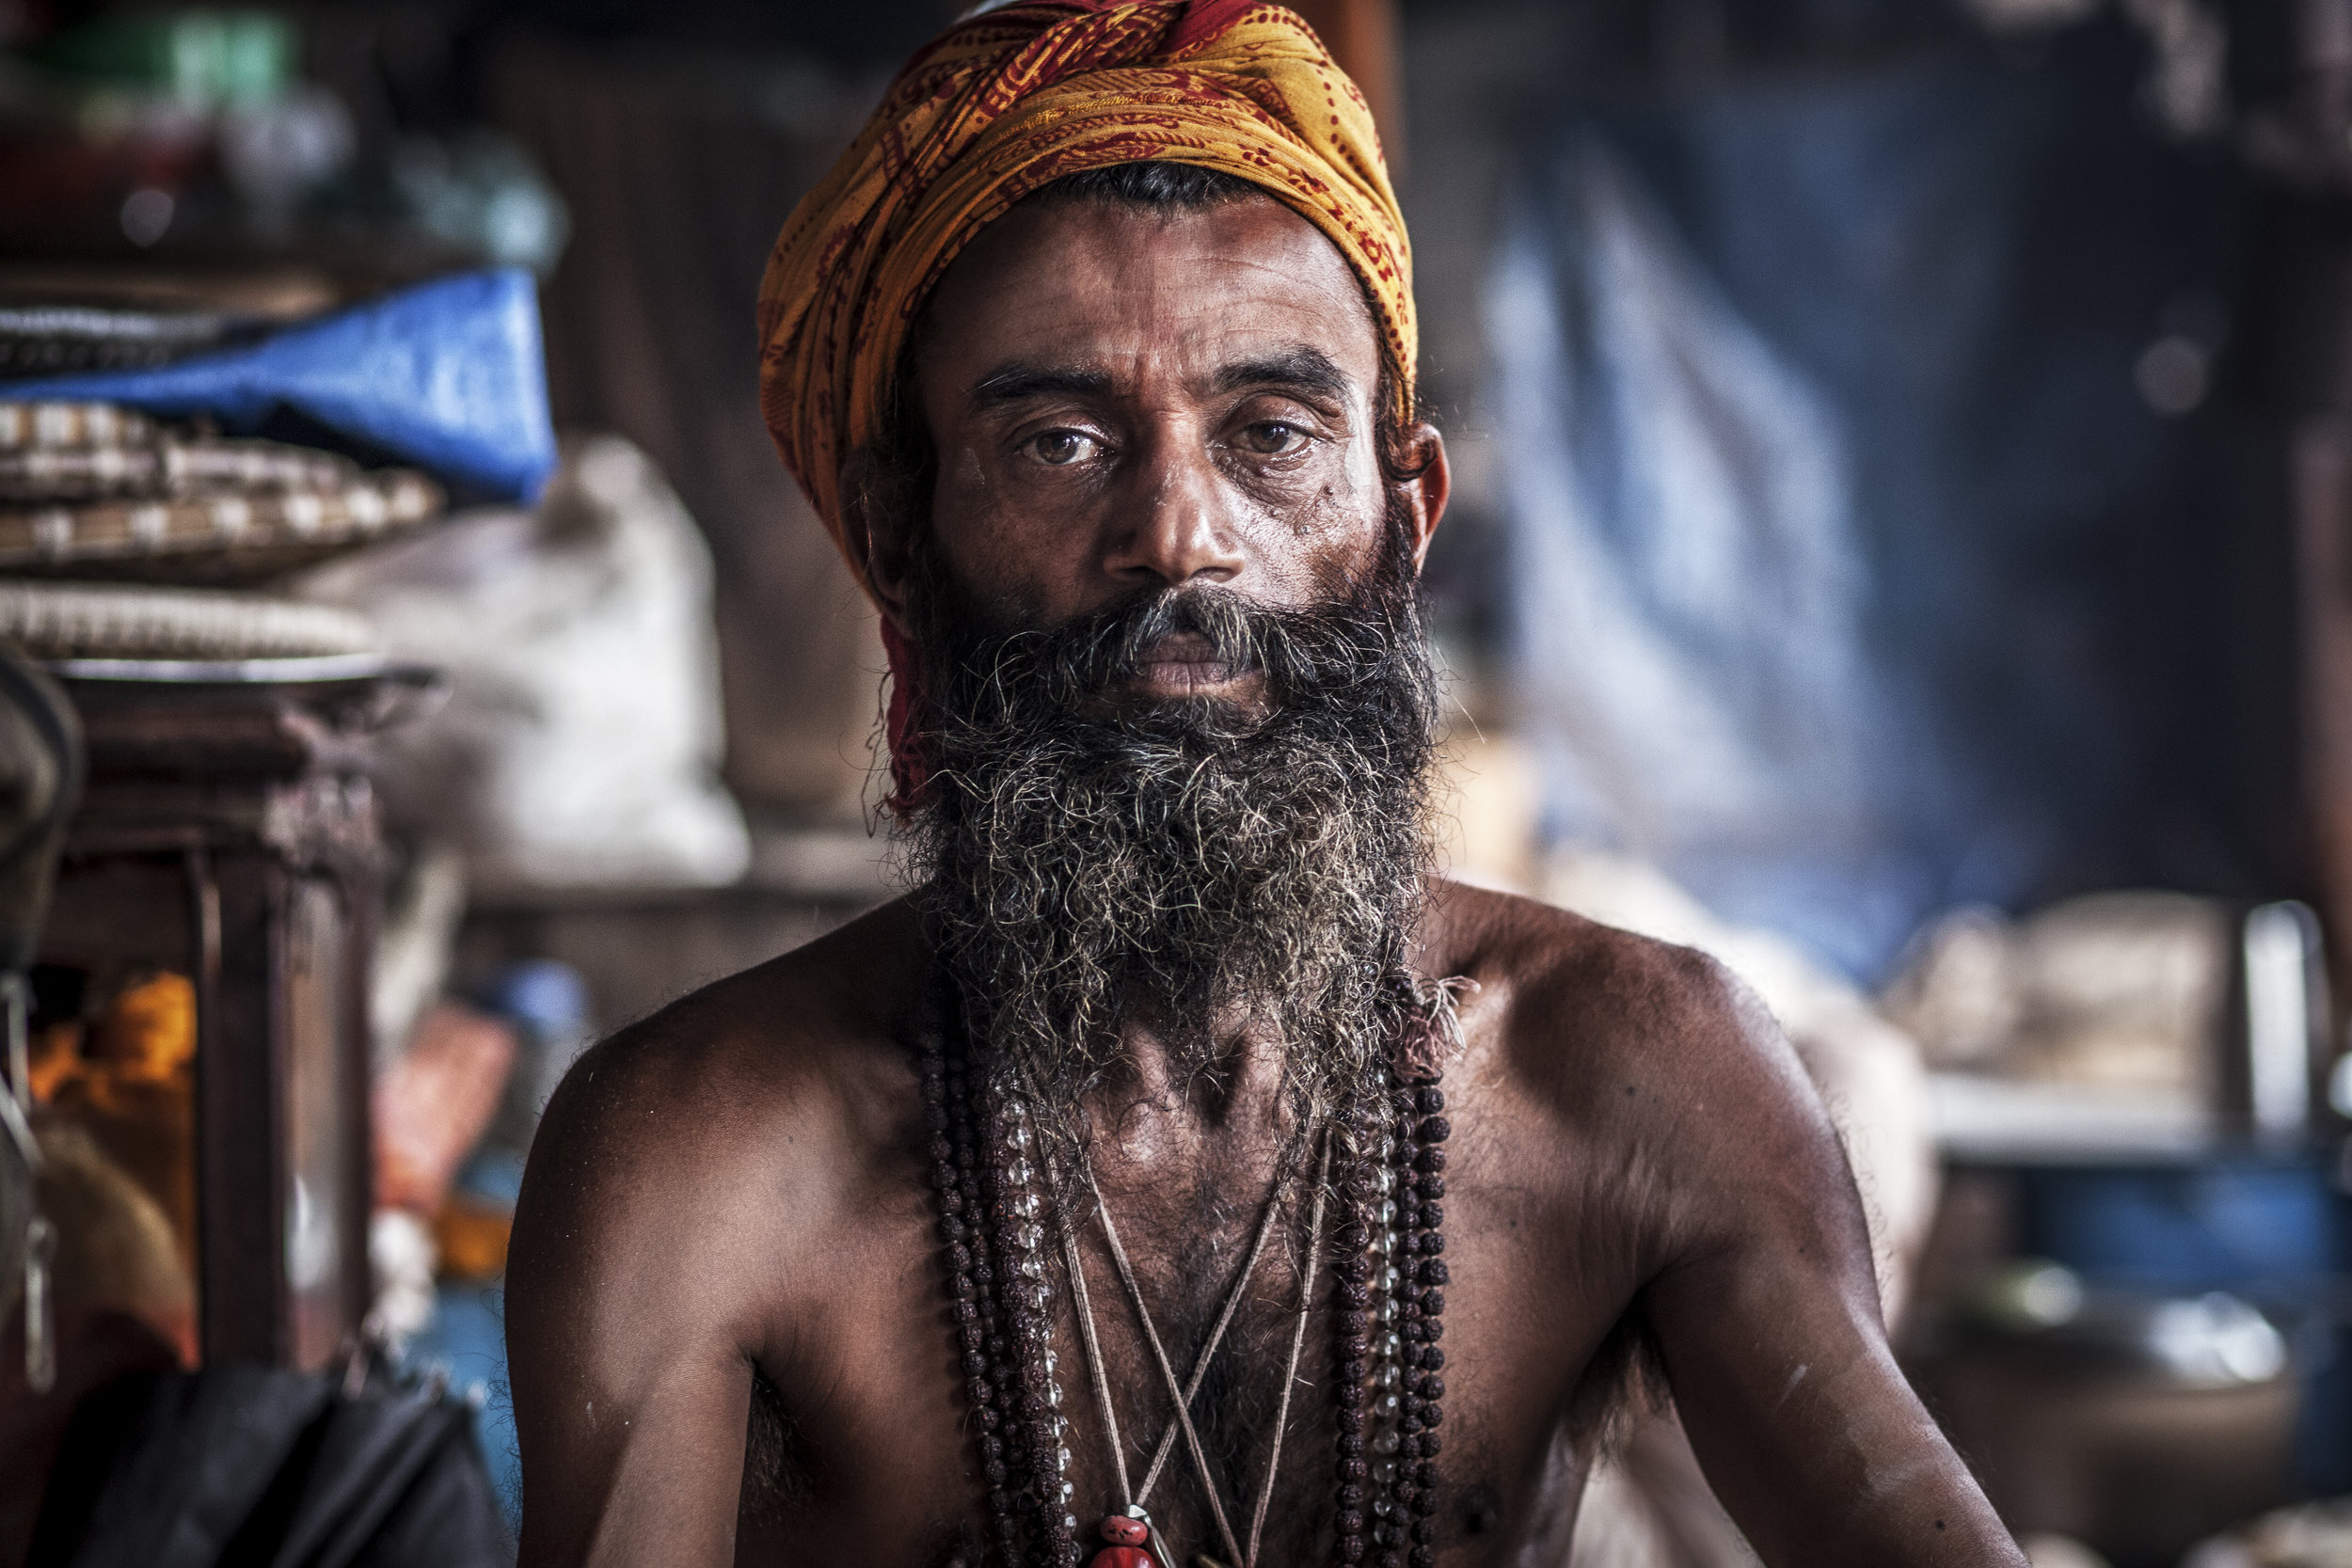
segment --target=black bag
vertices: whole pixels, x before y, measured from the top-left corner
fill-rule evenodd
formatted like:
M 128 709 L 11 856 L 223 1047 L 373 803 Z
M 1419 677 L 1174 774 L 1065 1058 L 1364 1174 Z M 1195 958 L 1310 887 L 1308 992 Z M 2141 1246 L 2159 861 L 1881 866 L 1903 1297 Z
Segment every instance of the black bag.
M 91 1394 L 77 1410 L 61 1447 L 26 1568 L 511 1568 L 515 1556 L 475 1436 L 472 1408 L 438 1384 L 408 1387 L 373 1376 L 353 1393 L 338 1376 L 226 1365 L 195 1372 L 127 1376 Z

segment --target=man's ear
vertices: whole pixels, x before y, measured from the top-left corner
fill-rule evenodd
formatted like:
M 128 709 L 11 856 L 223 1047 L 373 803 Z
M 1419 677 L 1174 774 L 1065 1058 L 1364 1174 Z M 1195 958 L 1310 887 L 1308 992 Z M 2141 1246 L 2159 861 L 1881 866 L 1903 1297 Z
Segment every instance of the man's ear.
M 906 536 L 906 520 L 913 512 L 868 450 L 861 449 L 844 465 L 839 488 L 845 542 L 882 613 L 902 638 L 913 638 L 910 587 L 913 571 L 912 542 Z
M 1451 484 L 1450 468 L 1441 433 L 1433 425 L 1422 421 L 1406 432 L 1400 443 L 1403 471 L 1411 476 L 1400 483 L 1412 515 L 1412 558 L 1416 574 L 1421 570 L 1450 498 Z

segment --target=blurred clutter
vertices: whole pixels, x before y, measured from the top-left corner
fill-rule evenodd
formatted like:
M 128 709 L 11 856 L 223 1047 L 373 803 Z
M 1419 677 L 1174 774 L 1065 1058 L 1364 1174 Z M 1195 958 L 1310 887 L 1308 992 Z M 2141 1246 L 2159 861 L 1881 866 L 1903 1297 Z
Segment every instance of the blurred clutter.
M 469 22 L 420 8 L 0 8 L 0 639 L 63 684 L 55 705 L 87 739 L 87 789 L 60 756 L 9 799 L 75 810 L 45 926 L 28 903 L 0 1192 L 8 1350 L 0 1364 L 0 1562 L 174 1561 L 506 1561 L 516 1484 L 499 1300 L 514 1200 L 537 1117 L 599 1015 L 580 974 L 543 951 L 619 922 L 678 928 L 660 900 L 733 888 L 755 861 L 745 816 L 719 782 L 724 738 L 711 549 L 661 471 L 629 440 L 587 432 L 557 449 L 539 297 L 572 232 L 567 208 L 521 140 L 459 103 Z M 858 793 L 839 761 L 818 769 L 834 825 L 776 839 L 762 863 L 785 882 L 704 917 L 755 955 L 880 890 L 879 855 L 842 848 Z M 684 986 L 660 939 L 599 974 L 661 1000 Z M 539 951 L 498 952 L 520 928 L 474 929 L 486 899 L 523 912 Z M 9 768 L 45 754 L 11 730 Z
M 129 1568 L 167 1561 L 209 1568 L 262 1561 L 303 1561 L 331 1567 L 389 1561 L 481 1568 L 512 1561 L 512 1549 L 474 1445 L 472 1403 L 450 1393 L 444 1379 L 405 1377 L 357 1358 L 329 1372 L 302 1372 L 246 1366 L 130 1374 L 105 1385 L 83 1402 L 60 1446 L 54 1486 L 30 1544 L 28 1562 Z
M 153 1212 L 168 1247 L 163 1257 L 180 1281 L 176 1313 L 162 1330 L 191 1363 L 198 1355 L 190 1283 L 196 1261 L 196 1209 L 193 1178 L 195 1019 L 193 987 L 184 976 L 168 973 L 134 980 L 86 1030 L 80 1020 L 60 1020 L 39 1031 L 31 1046 L 29 1082 L 34 1104 L 46 1112 L 36 1122 L 55 1124 L 55 1133 L 44 1132 L 44 1152 L 52 1163 L 61 1158 L 46 1142 L 51 1136 L 75 1151 L 71 1162 L 94 1182 L 128 1180 L 139 1202 Z
M 2003 1515 L 2024 1528 L 2099 1542 L 2105 1553 L 2125 1560 L 2171 1560 L 2217 1528 L 2249 1516 L 2292 1496 L 2300 1397 L 2288 1340 L 2269 1318 L 2247 1301 L 2223 1291 L 2171 1295 L 2090 1286 L 2060 1264 L 2025 1264 L 1990 1277 L 1919 1339 L 1914 1354 L 1917 1376 L 1956 1442 L 1983 1460 L 1981 1477 Z
M 23 995 L 25 1035 L 12 1078 L 36 1180 L 0 1189 L 15 1337 L 0 1375 L 0 1432 L 29 1463 L 0 1467 L 0 1561 L 118 1562 L 245 1560 L 501 1562 L 513 1551 L 481 1442 L 482 1388 L 392 1358 L 432 1321 L 436 1243 L 471 1280 L 497 1275 L 505 1222 L 459 1175 L 498 1110 L 517 1049 L 508 1025 L 444 1001 L 463 881 L 384 945 L 389 1012 L 371 989 L 390 856 L 377 822 L 375 739 L 439 705 L 450 679 L 428 663 L 402 663 L 371 614 L 290 594 L 288 575 L 373 546 L 449 535 L 448 501 L 531 503 L 555 466 L 534 280 L 563 247 L 563 207 L 514 144 L 485 130 L 402 131 L 305 67 L 347 33 L 280 12 L 170 10 L 108 14 L 1 11 L 0 89 L 0 637 L 61 679 L 87 742 L 89 775 Z M 411 865 L 457 864 L 429 845 L 404 856 Z
M 414 275 L 483 260 L 546 270 L 562 251 L 566 226 L 563 206 L 527 159 L 485 129 L 446 135 L 389 124 L 364 76 L 338 87 L 302 73 L 305 54 L 336 61 L 337 46 L 364 45 L 372 17 L 337 26 L 331 14 L 303 19 L 272 10 L 183 8 L 95 16 L 54 31 L 26 49 L 0 55 L 0 127 L 10 155 L 0 166 L 0 238 L 16 250 L 118 245 L 136 249 L 308 247 L 343 253 Z M 435 38 L 414 34 L 415 16 L 405 42 L 432 49 Z
M 363 459 L 412 462 L 472 499 L 530 501 L 554 463 L 554 442 L 548 418 L 535 287 L 527 274 L 509 270 L 468 274 L 434 280 L 310 321 L 282 325 L 160 365 L 19 381 L 11 395 L 50 402 L 103 401 L 169 418 L 200 418 L 241 435 L 285 434 L 310 446 L 340 447 Z M 121 420 L 76 426 L 54 413 L 23 417 L 18 423 L 38 445 L 51 429 L 80 435 L 88 445 L 106 446 Z
M 2352 1559 L 2352 1503 L 2338 1502 L 2281 1510 L 2265 1515 L 2240 1529 L 2201 1544 L 2184 1560 L 2183 1568 L 2332 1568 Z
M 2106 894 L 2058 904 L 2020 924 L 1983 909 L 1963 910 L 1941 919 L 1922 937 L 1915 958 L 1889 989 L 1889 1010 L 1920 1039 L 1931 1066 L 2046 1082 L 2114 1086 L 2185 1097 L 2203 1092 L 2230 976 L 2230 923 L 2227 911 L 2210 901 L 2162 893 Z
M 2265 1514 L 2290 1500 L 2352 1494 L 2352 1257 L 2343 1153 L 2352 1086 L 2343 1005 L 2352 888 L 2352 622 L 2344 604 L 2352 382 L 2344 347 L 2348 12 L 2337 3 L 1628 6 L 1602 18 L 1497 1 L 1406 14 L 1417 182 L 1410 189 L 1429 394 L 1446 407 L 1456 497 L 1430 562 L 1453 662 L 1473 672 L 1477 722 L 1454 859 L 1478 878 L 1712 952 L 1756 989 L 1789 1031 L 1841 1125 L 1880 1245 L 1915 1221 L 1889 1307 L 1904 1363 L 2040 1568 L 2330 1560 L 2326 1508 Z M 1669 1418 L 1638 1423 L 1598 1466 L 1573 1560 L 1615 1568 L 1748 1561 Z

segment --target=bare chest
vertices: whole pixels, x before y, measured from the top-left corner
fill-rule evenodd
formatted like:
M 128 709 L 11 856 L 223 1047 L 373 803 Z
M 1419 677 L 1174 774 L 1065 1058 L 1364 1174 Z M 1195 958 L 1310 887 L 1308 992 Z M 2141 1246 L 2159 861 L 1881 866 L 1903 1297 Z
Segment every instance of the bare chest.
M 1446 1301 L 1431 1369 L 1379 1362 L 1357 1369 L 1333 1301 L 1331 1237 L 1311 1248 L 1303 1201 L 1281 1210 L 1251 1264 L 1263 1205 L 1206 1199 L 1175 1179 L 1161 1195 L 1110 1194 L 1135 1289 L 1128 1290 L 1099 1225 L 1083 1232 L 1077 1260 L 1090 1314 L 1054 1247 L 1053 1401 L 1065 1428 L 1067 1507 L 1090 1552 L 1098 1521 L 1138 1497 L 1180 1563 L 1246 1560 L 1284 1567 L 1333 1561 L 1340 1530 L 1359 1512 L 1373 1564 L 1422 1544 L 1448 1566 L 1557 1560 L 1571 1525 L 1587 1448 L 1577 1423 L 1596 1405 L 1586 1374 L 1625 1311 L 1636 1282 L 1612 1274 L 1606 1219 L 1564 1197 L 1590 1183 L 1529 1180 L 1531 1150 L 1461 1115 L 1444 1201 Z M 959 1560 L 979 1568 L 993 1478 L 986 1433 L 974 1422 L 935 1214 L 912 1203 L 845 1242 L 850 1265 L 818 1293 L 822 1308 L 796 1310 L 761 1368 L 774 1397 L 753 1414 L 739 1560 L 865 1560 L 930 1568 Z M 1428 1454 L 1387 1449 L 1344 1413 L 1347 1377 L 1367 1369 L 1375 1402 L 1434 1376 L 1443 1416 Z M 1385 1517 L 1365 1471 L 1397 1464 L 1433 1497 L 1417 1542 L 1408 1517 Z M 1192 1432 L 1174 1418 L 1182 1390 Z

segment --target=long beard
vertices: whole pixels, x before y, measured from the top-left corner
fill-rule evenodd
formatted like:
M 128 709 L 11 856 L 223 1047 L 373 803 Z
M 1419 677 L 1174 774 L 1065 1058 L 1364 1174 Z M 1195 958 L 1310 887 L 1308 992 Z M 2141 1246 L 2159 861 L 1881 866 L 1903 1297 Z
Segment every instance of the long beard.
M 1181 1078 L 1216 1071 L 1220 1047 L 1248 1028 L 1279 1041 L 1291 1126 L 1366 1124 L 1401 1004 L 1405 952 L 1423 900 L 1436 689 L 1412 578 L 1392 525 L 1391 545 L 1368 578 L 1312 610 L 1278 612 L 1221 588 L 1168 589 L 1052 630 L 993 630 L 935 567 L 926 573 L 925 702 L 920 745 L 930 784 L 906 847 L 932 946 L 988 1084 L 1026 1100 L 1051 1168 L 1068 1179 L 1088 1134 L 1083 1105 L 1116 1061 L 1124 1031 L 1140 1026 L 1160 1038 Z M 1109 698 L 1160 638 L 1197 632 L 1231 670 L 1263 673 L 1266 699 L 1252 711 L 1215 699 L 1120 705 Z

